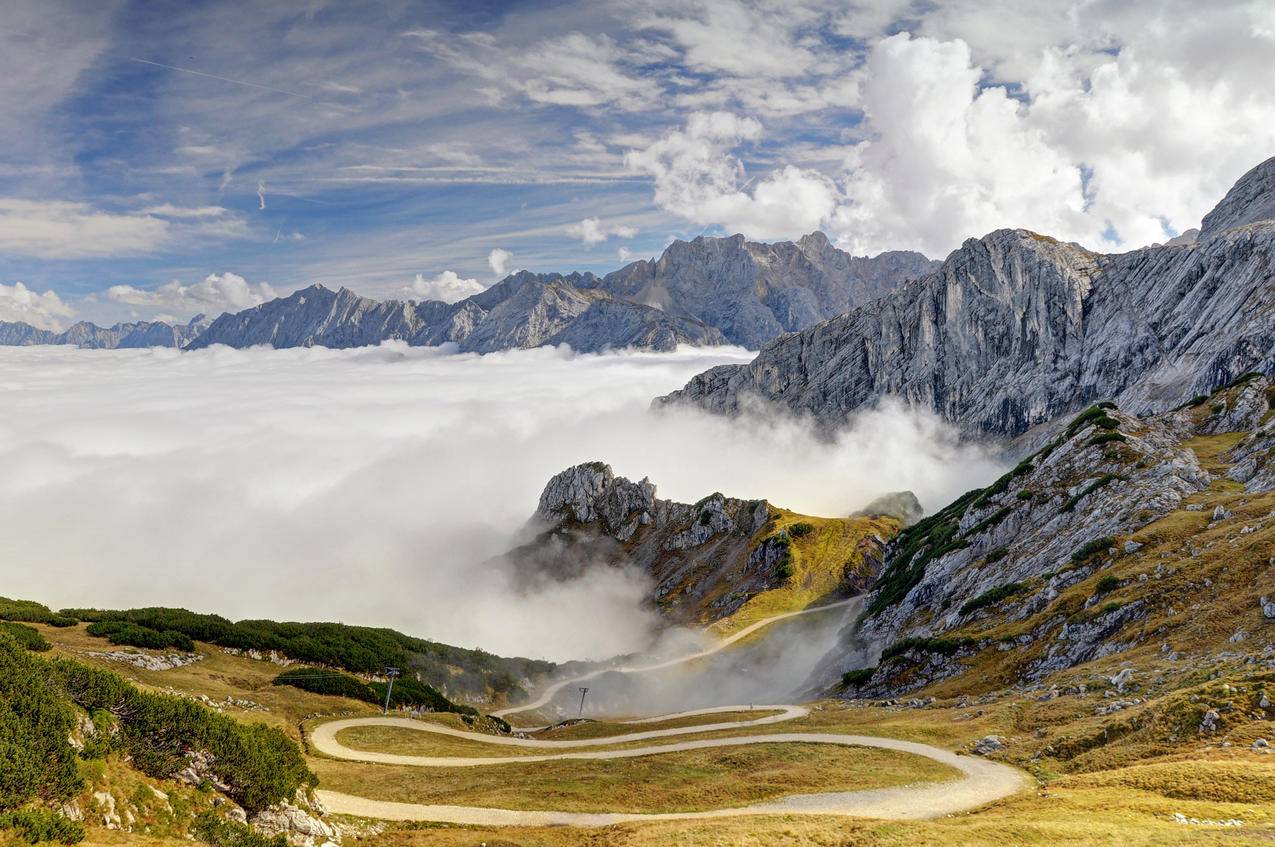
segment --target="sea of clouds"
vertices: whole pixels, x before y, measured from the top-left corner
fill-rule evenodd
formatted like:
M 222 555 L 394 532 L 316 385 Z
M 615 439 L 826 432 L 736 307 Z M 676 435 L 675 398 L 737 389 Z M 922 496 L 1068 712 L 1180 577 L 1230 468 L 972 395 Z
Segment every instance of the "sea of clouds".
M 660 622 L 642 603 L 650 587 L 640 575 L 600 567 L 573 581 L 524 586 L 498 557 L 529 519 L 547 478 L 572 464 L 600 458 L 630 478 L 651 477 L 662 497 L 693 501 L 715 490 L 823 515 L 843 515 L 883 492 L 911 488 L 930 511 L 1000 472 L 995 459 L 957 439 L 936 417 L 889 404 L 852 416 L 835 438 L 822 440 L 800 421 L 770 416 L 730 420 L 687 410 L 651 412 L 648 403 L 709 366 L 746 361 L 754 354 L 734 348 L 584 355 L 553 348 L 475 356 L 391 343 L 364 349 L 87 351 L 68 348 L 0 348 L 0 594 L 65 606 L 131 607 L 169 604 L 238 618 L 261 617 L 383 625 L 460 646 L 555 659 L 598 658 L 647 648 Z

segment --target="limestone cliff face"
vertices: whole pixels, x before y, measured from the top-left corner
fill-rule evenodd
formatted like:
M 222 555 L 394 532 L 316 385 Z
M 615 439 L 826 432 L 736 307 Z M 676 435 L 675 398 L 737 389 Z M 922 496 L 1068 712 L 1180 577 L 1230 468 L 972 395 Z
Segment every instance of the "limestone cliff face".
M 916 252 L 892 251 L 873 257 L 855 257 L 834 247 L 823 233 L 815 232 L 795 242 L 763 243 L 749 242 L 739 235 L 726 238 L 699 237 L 689 242 L 674 241 L 658 259 L 638 261 L 603 277 L 598 286 L 621 298 L 654 305 L 670 314 L 689 317 L 720 328 L 729 341 L 755 350 L 782 333 L 796 331 L 882 296 L 908 280 L 932 271 L 939 264 Z
M 731 415 L 752 399 L 811 414 L 833 426 L 852 410 L 890 394 L 933 410 L 971 435 L 1016 436 L 1098 400 L 1111 399 L 1137 413 L 1167 409 L 1249 370 L 1275 370 L 1275 221 L 1268 220 L 1275 197 L 1275 159 L 1248 174 L 1212 215 L 1197 243 L 1154 247 L 1117 255 L 1098 254 L 1022 230 L 1002 230 L 963 244 L 937 271 L 853 311 L 769 343 L 751 364 L 713 368 L 657 403 L 685 403 Z M 1230 220 L 1244 225 L 1217 231 Z

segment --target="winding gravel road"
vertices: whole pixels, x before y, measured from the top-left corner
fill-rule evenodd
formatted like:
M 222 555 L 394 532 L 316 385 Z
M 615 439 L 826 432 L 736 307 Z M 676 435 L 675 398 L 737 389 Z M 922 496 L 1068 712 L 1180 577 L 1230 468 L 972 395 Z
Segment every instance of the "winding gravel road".
M 811 743 L 880 748 L 923 756 L 960 770 L 964 777 L 954 781 L 914 784 L 887 788 L 790 796 L 771 802 L 705 811 L 650 814 L 512 810 L 495 808 L 389 802 L 324 790 L 316 792 L 330 812 L 387 820 L 420 821 L 489 826 L 534 826 L 561 825 L 593 827 L 626 822 L 681 820 L 756 815 L 827 815 L 920 820 L 965 811 L 1024 790 L 1031 782 L 1023 772 L 1009 766 L 915 742 L 871 736 L 803 732 L 720 737 L 614 750 L 598 749 L 568 751 L 576 747 L 602 748 L 632 742 L 779 723 L 809 715 L 807 707 L 792 705 L 759 705 L 755 706 L 724 706 L 626 721 L 634 726 L 708 714 L 754 711 L 772 713 L 756 719 L 635 732 L 600 739 L 552 740 L 493 736 L 405 718 L 377 717 L 344 719 L 321 724 L 311 733 L 310 744 L 317 750 L 334 758 L 373 763 L 426 767 L 473 767 L 560 760 L 610 760 L 702 749 L 776 743 Z M 336 739 L 342 730 L 361 726 L 388 726 L 462 738 L 490 745 L 565 751 L 540 755 L 469 757 L 432 757 L 395 754 L 349 748 Z M 547 704 L 561 688 L 611 672 L 637 673 L 661 669 L 709 656 L 776 621 L 848 605 L 854 600 L 778 615 L 755 623 L 706 650 L 651 665 L 603 669 L 553 684 L 531 703 L 492 714 L 500 716 L 535 710 Z

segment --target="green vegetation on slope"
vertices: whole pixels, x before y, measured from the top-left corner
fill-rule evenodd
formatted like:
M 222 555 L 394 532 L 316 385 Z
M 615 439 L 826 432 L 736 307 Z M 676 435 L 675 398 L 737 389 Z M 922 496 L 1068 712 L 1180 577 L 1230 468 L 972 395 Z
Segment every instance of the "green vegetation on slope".
M 468 650 L 409 636 L 393 630 L 333 623 L 303 623 L 250 620 L 234 622 L 217 615 L 195 613 L 184 609 L 154 607 L 128 610 L 64 609 L 62 615 L 94 624 L 89 631 L 122 643 L 145 647 L 167 642 L 167 646 L 189 649 L 177 636 L 230 648 L 267 652 L 274 651 L 299 661 L 343 669 L 356 673 L 378 673 L 390 665 L 420 674 L 433 687 L 448 690 L 506 696 L 519 690 L 519 679 L 547 674 L 555 667 L 553 663 L 519 658 L 506 659 L 478 650 Z
M 274 679 L 273 685 L 287 685 L 318 694 L 345 697 L 379 705 L 385 702 L 387 684 L 378 682 L 369 683 L 350 675 L 323 668 L 309 667 L 289 668 Z M 479 715 L 478 711 L 471 707 L 454 703 L 431 686 L 410 677 L 402 677 L 395 680 L 390 695 L 390 707 L 400 706 L 469 715 Z

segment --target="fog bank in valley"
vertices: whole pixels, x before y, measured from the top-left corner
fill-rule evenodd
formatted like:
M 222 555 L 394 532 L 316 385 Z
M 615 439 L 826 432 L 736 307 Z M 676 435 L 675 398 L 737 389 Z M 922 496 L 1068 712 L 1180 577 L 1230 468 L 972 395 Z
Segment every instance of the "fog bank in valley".
M 663 497 L 693 501 L 715 490 L 823 515 L 843 515 L 885 491 L 911 488 L 929 511 L 998 473 L 995 462 L 974 448 L 961 446 L 936 418 L 889 404 L 854 416 L 831 442 L 792 419 L 722 419 L 689 411 L 649 412 L 649 402 L 710 365 L 747 361 L 751 354 L 733 349 L 579 355 L 555 348 L 466 357 L 392 344 L 357 350 L 82 351 L 69 348 L 0 348 L 0 468 L 0 593 L 65 606 L 179 605 L 225 615 L 385 625 L 448 643 L 553 659 L 597 658 L 647 647 L 659 621 L 640 604 L 649 587 L 641 576 L 599 567 L 573 582 L 542 584 L 526 592 L 493 560 L 529 518 L 547 478 L 571 464 L 600 458 L 631 478 L 651 477 Z

